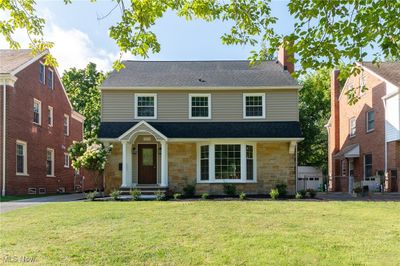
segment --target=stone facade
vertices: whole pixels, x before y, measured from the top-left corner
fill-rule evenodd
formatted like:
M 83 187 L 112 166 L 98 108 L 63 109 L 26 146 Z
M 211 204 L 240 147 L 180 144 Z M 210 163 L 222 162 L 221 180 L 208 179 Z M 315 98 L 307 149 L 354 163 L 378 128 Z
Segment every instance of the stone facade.
M 105 168 L 104 175 L 104 179 L 103 183 L 104 183 L 105 192 L 108 193 L 110 192 L 114 189 L 119 189 L 122 183 L 122 172 L 123 171 L 119 170 L 119 165 L 122 161 L 122 147 L 120 143 L 115 143 L 111 144 L 113 145 L 111 153 L 108 158 Z
M 289 143 L 286 142 L 263 142 L 263 143 L 257 143 L 256 150 L 257 150 L 257 182 L 254 183 L 237 183 L 236 186 L 238 192 L 245 192 L 249 194 L 267 194 L 272 188 L 281 183 L 287 184 L 289 194 L 295 194 L 295 172 L 297 167 L 295 166 L 295 154 L 289 154 Z M 223 195 L 223 184 L 196 184 L 196 178 L 197 178 L 197 143 L 168 143 L 168 172 L 169 172 L 169 186 L 168 187 L 171 192 L 183 192 L 183 189 L 187 184 L 196 184 L 196 194 L 208 193 L 212 195 Z M 105 192 L 108 193 L 114 189 L 118 189 L 122 183 L 122 171 L 119 170 L 119 163 L 121 163 L 122 149 L 120 143 L 114 143 L 111 155 L 109 157 L 106 166 L 104 174 Z
M 289 154 L 289 143 L 265 143 L 257 143 L 257 183 L 252 183 L 236 184 L 237 192 L 245 192 L 249 194 L 266 194 L 278 184 L 283 183 L 287 184 L 289 194 L 295 194 L 295 154 Z M 197 168 L 196 163 L 197 162 L 196 147 L 196 143 L 169 143 L 169 189 L 175 192 L 182 192 L 183 187 L 187 185 L 196 183 Z M 201 194 L 206 192 L 213 195 L 223 194 L 223 184 L 196 184 L 196 194 Z

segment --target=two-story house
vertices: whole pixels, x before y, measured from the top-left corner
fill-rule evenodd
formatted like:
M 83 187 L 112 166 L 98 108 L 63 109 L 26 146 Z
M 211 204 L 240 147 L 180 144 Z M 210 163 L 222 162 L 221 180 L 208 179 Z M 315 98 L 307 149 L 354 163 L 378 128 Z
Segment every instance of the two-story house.
M 79 141 L 83 139 L 83 129 L 84 117 L 73 110 L 59 77 L 57 69 L 44 65 L 44 57 L 48 52 L 36 56 L 32 55 L 31 50 L 0 50 L 0 74 L 1 88 L 0 103 L 1 107 L 0 116 L 0 130 L 1 158 L 0 162 L 2 195 L 29 194 L 41 194 L 61 192 L 71 192 L 75 190 L 77 181 L 66 150 L 74 140 Z
M 382 63 L 378 65 L 370 63 L 359 63 L 355 66 L 361 69 L 359 74 L 348 77 L 342 90 L 337 79 L 339 73 L 336 69 L 332 74 L 331 91 L 331 111 L 332 115 L 328 124 L 329 146 L 329 189 L 333 191 L 352 192 L 353 188 L 368 186 L 370 191 L 383 190 L 389 192 L 399 192 L 400 182 L 398 177 L 400 169 L 400 98 L 399 93 L 400 89 L 400 63 Z M 355 104 L 350 105 L 347 92 L 352 90 L 359 99 Z
M 299 122 L 298 94 L 299 86 L 286 69 L 294 69 L 287 61 L 287 57 L 280 57 L 284 62 L 267 61 L 250 68 L 249 61 L 124 61 L 125 68 L 119 72 L 113 72 L 104 82 L 101 87 L 101 124 L 99 136 L 102 141 L 113 145 L 112 153 L 106 165 L 104 180 L 106 192 L 112 189 L 136 187 L 140 189 L 150 188 L 155 189 L 162 188 L 180 193 L 187 184 L 195 184 L 197 193 L 223 194 L 223 183 L 235 183 L 239 191 L 256 194 L 266 194 L 278 184 L 286 183 L 291 194 L 295 192 L 297 143 L 302 139 Z

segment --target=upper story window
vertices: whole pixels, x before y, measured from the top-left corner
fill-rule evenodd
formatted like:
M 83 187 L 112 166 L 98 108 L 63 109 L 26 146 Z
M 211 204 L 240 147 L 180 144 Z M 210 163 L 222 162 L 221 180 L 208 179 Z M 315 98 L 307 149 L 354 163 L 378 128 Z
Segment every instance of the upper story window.
M 211 117 L 211 95 L 209 94 L 190 94 L 189 97 L 189 114 L 191 119 L 210 119 Z
M 365 155 L 364 156 L 364 178 L 367 180 L 373 176 L 372 169 L 372 154 L 367 154 Z
M 263 93 L 249 93 L 247 94 L 243 94 L 243 108 L 244 118 L 265 118 L 265 94 Z
M 34 99 L 33 112 L 33 123 L 40 125 L 41 123 L 41 101 Z
M 349 124 L 349 135 L 350 137 L 354 137 L 356 134 L 356 119 L 357 118 L 353 117 L 351 119 L 350 117 Z
M 135 106 L 136 104 L 135 113 L 135 117 L 136 119 L 141 118 L 153 119 L 157 118 L 157 95 L 155 94 L 135 94 Z
M 54 176 L 54 150 L 49 148 L 47 149 L 46 164 L 46 175 L 49 176 Z
M 69 135 L 69 116 L 64 114 L 63 129 L 64 135 L 67 136 Z
M 16 173 L 20 175 L 27 175 L 27 144 L 26 142 L 17 140 L 16 143 Z
M 49 106 L 48 107 L 48 125 L 49 127 L 53 127 L 53 107 Z
M 54 88 L 54 81 L 53 72 L 54 74 L 53 70 L 49 69 L 48 74 L 48 78 L 47 83 L 49 88 L 53 90 Z
M 39 65 L 39 81 L 43 84 L 45 84 L 45 66 L 44 64 L 40 62 Z
M 370 132 L 374 130 L 375 128 L 375 111 L 373 110 L 366 112 L 366 128 L 367 132 Z

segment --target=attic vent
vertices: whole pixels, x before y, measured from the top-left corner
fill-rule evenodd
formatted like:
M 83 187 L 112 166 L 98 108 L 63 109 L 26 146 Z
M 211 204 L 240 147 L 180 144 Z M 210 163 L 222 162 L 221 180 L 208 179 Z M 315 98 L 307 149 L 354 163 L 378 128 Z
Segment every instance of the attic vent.
M 203 83 L 206 82 L 206 81 L 200 78 L 199 77 L 198 81 Z

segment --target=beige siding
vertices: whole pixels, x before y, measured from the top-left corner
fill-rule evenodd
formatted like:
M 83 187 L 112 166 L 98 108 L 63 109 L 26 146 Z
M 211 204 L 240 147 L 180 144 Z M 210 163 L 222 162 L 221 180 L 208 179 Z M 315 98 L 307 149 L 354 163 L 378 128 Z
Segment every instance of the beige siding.
M 202 91 L 201 93 L 211 94 L 212 112 L 212 121 L 251 121 L 251 119 L 243 119 L 243 93 L 262 92 L 266 92 L 266 119 L 252 119 L 255 121 L 298 121 L 298 95 L 296 89 L 291 90 L 242 91 Z M 119 121 L 117 122 L 134 121 L 134 95 L 135 91 L 102 91 L 102 121 L 106 122 Z M 157 93 L 157 121 L 189 121 L 189 91 L 160 91 L 158 92 L 152 91 L 152 93 Z M 190 121 L 208 121 L 203 119 L 199 120 L 195 120 L 191 119 Z

